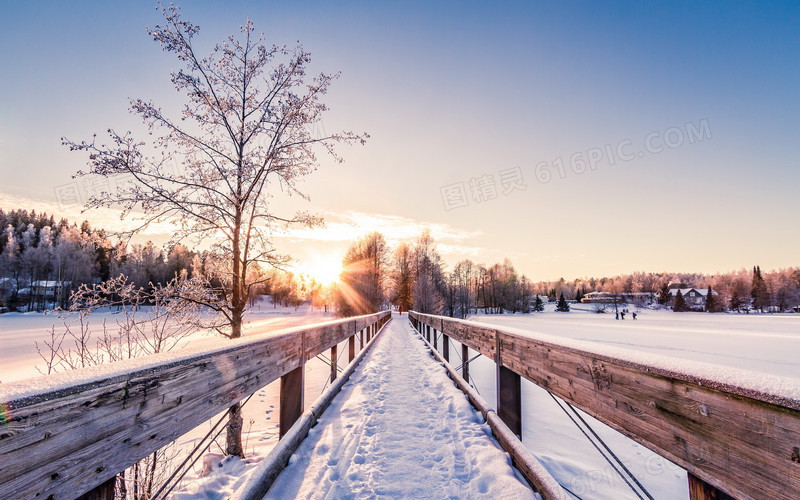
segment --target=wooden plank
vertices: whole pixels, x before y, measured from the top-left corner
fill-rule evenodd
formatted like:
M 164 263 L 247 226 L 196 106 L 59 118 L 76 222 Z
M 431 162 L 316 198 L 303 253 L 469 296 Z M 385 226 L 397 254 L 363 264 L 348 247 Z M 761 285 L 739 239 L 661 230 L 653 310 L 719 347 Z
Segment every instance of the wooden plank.
M 348 362 L 352 362 L 355 357 L 355 335 L 348 337 Z
M 462 359 L 462 376 L 465 381 L 469 382 L 469 348 L 464 344 L 462 344 L 462 351 L 461 355 Z
M 502 337 L 496 333 L 495 335 L 496 349 L 496 382 L 497 414 L 501 419 L 516 436 L 520 437 L 522 433 L 521 381 L 520 375 L 503 365 L 503 358 L 507 355 L 502 345 Z
M 334 345 L 331 349 L 330 356 L 330 368 L 331 370 L 330 381 L 333 382 L 336 380 L 338 373 L 338 346 Z
M 564 399 L 662 456 L 676 463 L 704 482 L 736 498 L 797 499 L 800 495 L 800 401 L 770 395 L 712 380 L 707 380 L 546 342 L 497 329 L 503 366 Z M 491 351 L 487 344 L 494 341 L 493 330 L 497 327 L 481 326 L 444 318 L 444 329 L 450 337 L 487 356 Z M 420 321 L 428 324 L 438 320 L 419 314 Z
M 0 498 L 24 498 L 35 497 L 74 498 L 110 480 L 119 472 L 223 411 L 236 402 L 301 365 L 303 357 L 302 338 L 304 327 L 269 338 L 232 340 L 230 347 L 180 359 L 163 355 L 152 356 L 154 365 L 137 371 L 122 369 L 90 383 L 67 386 L 55 392 L 38 394 L 21 399 L 0 401 L 6 420 L 0 431 Z M 51 381 L 70 380 L 71 373 L 49 377 Z M 326 324 L 334 331 L 349 319 Z M 6 384 L 1 390 L 8 394 L 19 384 Z

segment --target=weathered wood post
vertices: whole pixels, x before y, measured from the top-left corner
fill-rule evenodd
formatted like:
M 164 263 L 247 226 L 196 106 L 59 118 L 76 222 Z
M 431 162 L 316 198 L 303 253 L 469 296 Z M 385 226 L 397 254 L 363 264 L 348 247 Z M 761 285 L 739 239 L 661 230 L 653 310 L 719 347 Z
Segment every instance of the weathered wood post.
M 687 473 L 689 485 L 689 492 L 690 500 L 735 500 L 733 497 L 702 480 L 691 473 Z
M 444 319 L 441 319 L 441 327 L 443 346 L 442 354 L 445 361 L 449 363 L 450 361 L 449 357 L 450 347 L 449 337 L 445 334 L 444 327 Z
M 462 344 L 462 376 L 469 384 L 469 350 L 466 344 Z
M 352 362 L 354 360 L 355 356 L 355 334 L 354 334 L 348 338 L 348 352 L 349 358 L 348 362 Z
M 363 329 L 359 332 L 360 344 L 360 349 L 358 350 L 363 350 L 365 342 L 364 341 L 364 331 Z
M 331 346 L 330 360 L 331 376 L 330 381 L 333 382 L 337 379 L 338 363 L 338 345 Z
M 501 350 L 502 344 L 501 336 L 500 332 L 495 331 L 496 349 L 495 349 L 497 377 L 497 386 L 496 390 L 497 396 L 497 414 L 515 435 L 522 436 L 521 415 L 521 379 L 520 375 L 509 369 L 503 366 Z
M 283 437 L 302 414 L 304 410 L 303 393 L 304 395 L 304 360 L 301 360 L 301 365 L 288 373 L 281 377 L 280 390 L 279 438 Z
M 438 350 L 438 338 L 436 329 L 431 327 L 431 334 L 433 338 L 433 346 L 435 350 Z
M 115 488 L 117 479 L 116 475 L 109 480 L 77 498 L 77 500 L 115 500 Z

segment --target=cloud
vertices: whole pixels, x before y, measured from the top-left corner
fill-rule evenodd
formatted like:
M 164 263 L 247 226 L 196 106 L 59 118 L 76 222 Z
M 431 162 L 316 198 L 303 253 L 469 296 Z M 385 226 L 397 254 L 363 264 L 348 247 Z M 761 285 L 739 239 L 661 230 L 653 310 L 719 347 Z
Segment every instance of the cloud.
M 325 226 L 315 228 L 290 228 L 281 233 L 276 233 L 275 237 L 299 240 L 337 242 L 347 242 L 354 241 L 366 234 L 375 231 L 382 233 L 389 243 L 393 245 L 403 241 L 409 242 L 415 240 L 426 228 L 430 231 L 442 250 L 446 248 L 454 250 L 471 248 L 465 244 L 481 235 L 480 231 L 469 231 L 446 224 L 440 223 L 416 220 L 401 216 L 381 214 L 372 214 L 348 210 L 346 211 L 331 211 L 325 212 Z M 473 248 L 473 252 L 481 249 Z

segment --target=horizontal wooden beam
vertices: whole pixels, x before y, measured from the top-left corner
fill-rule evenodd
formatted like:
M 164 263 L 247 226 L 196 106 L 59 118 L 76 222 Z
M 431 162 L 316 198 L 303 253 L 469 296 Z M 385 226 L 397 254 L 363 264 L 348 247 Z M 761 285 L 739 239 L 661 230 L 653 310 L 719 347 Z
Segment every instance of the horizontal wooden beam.
M 732 386 L 724 381 L 705 379 L 539 340 L 532 334 L 528 336 L 505 331 L 501 328 L 411 312 L 420 323 L 440 327 L 452 338 L 495 360 L 495 342 L 501 351 L 502 365 L 570 403 L 662 456 L 676 463 L 698 478 L 736 498 L 796 499 L 800 494 L 800 461 L 797 450 L 800 445 L 800 402 L 787 397 L 759 392 L 749 388 Z
M 146 369 L 134 370 L 121 368 L 115 373 L 113 363 L 105 367 L 103 379 L 70 386 L 74 372 L 49 376 L 46 384 L 52 387 L 64 381 L 59 390 L 15 398 L 8 396 L 45 380 L 24 381 L 0 386 L 0 405 L 3 415 L 0 430 L 0 498 L 73 498 L 107 481 L 119 472 L 223 411 L 234 403 L 300 366 L 303 359 L 302 337 L 305 336 L 306 360 L 355 334 L 359 324 L 373 324 L 391 313 L 385 312 L 298 328 L 281 334 L 233 341 L 230 347 L 176 359 L 156 354 Z

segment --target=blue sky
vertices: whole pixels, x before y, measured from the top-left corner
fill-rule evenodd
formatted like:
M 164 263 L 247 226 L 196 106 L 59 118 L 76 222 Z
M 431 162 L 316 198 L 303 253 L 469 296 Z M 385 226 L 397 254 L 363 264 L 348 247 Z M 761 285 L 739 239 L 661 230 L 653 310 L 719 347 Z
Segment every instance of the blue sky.
M 799 264 L 800 232 L 795 230 L 800 182 L 800 7 L 797 3 L 591 2 L 445 3 L 189 2 L 183 6 L 184 16 L 201 27 L 200 46 L 209 47 L 250 18 L 271 43 L 302 43 L 313 55 L 313 71 L 343 71 L 328 98 L 332 110 L 323 123 L 326 130 L 349 129 L 371 133 L 367 147 L 344 150 L 345 165 L 337 166 L 326 160 L 304 185 L 313 200 L 301 208 L 322 212 L 331 221 L 323 251 L 342 253 L 357 229 L 383 229 L 391 239 L 404 238 L 419 225 L 431 225 L 450 264 L 465 256 L 488 264 L 507 256 L 534 280 L 635 271 L 722 271 L 759 264 L 765 269 Z M 1 2 L 0 7 L 1 77 L 0 132 L 0 204 L 8 209 L 22 202 L 57 208 L 55 189 L 71 182 L 70 176 L 85 160 L 60 146 L 60 137 L 89 138 L 93 132 L 137 127 L 127 112 L 127 97 L 150 97 L 167 107 L 180 104 L 167 79 L 176 62 L 148 38 L 143 27 L 161 22 L 154 4 L 147 2 L 36 2 Z M 313 235 L 299 233 L 279 243 L 303 260 L 315 246 Z M 474 199 L 469 181 L 493 179 L 498 190 L 495 197 Z M 463 185 L 468 206 L 446 207 L 441 190 Z M 570 157 L 586 158 L 590 150 L 603 153 L 595 169 L 571 168 Z M 500 177 L 515 172 L 525 187 L 502 194 Z M 634 158 L 610 165 L 607 144 L 613 152 L 619 145 Z M 705 126 L 703 140 L 689 142 L 687 130 Z M 646 138 L 664 150 L 647 150 Z

